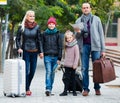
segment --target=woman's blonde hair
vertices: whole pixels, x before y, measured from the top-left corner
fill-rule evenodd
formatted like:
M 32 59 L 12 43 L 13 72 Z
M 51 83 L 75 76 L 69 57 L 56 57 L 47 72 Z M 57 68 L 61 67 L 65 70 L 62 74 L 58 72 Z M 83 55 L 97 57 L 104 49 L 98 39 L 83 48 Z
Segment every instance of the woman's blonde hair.
M 32 13 L 34 14 L 36 13 L 32 10 L 28 10 L 25 15 L 22 21 L 21 25 L 21 29 L 23 32 L 25 28 L 25 24 L 24 26 L 27 16 Z

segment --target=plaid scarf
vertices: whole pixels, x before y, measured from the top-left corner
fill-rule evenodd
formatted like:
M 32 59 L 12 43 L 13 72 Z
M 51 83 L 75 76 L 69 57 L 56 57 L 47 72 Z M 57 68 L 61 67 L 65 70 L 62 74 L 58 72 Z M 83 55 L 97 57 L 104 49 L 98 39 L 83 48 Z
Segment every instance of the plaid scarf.
M 82 14 L 81 18 L 84 25 L 84 31 L 87 32 L 88 32 L 87 24 L 89 20 L 90 22 L 92 15 L 90 12 L 88 15 Z
M 30 29 L 34 28 L 37 24 L 36 22 L 32 22 L 32 23 L 26 20 L 25 22 L 25 26 L 26 28 L 30 28 Z

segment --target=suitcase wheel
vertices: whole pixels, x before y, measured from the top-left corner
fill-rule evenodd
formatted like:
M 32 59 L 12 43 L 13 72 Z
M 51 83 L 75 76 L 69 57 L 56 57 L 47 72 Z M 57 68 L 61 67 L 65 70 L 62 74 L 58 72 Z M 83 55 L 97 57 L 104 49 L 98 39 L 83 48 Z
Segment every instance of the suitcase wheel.
M 14 98 L 15 98 L 15 94 L 11 94 L 11 97 Z
M 23 93 L 22 96 L 25 97 L 26 97 L 26 93 Z
M 6 96 L 6 93 L 4 93 L 4 96 Z
M 69 89 L 69 94 L 71 92 Z

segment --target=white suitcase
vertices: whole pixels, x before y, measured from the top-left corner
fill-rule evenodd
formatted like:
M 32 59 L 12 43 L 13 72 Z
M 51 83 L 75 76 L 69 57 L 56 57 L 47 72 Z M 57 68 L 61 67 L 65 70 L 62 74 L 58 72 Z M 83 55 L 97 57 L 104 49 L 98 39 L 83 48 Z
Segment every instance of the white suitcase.
M 4 77 L 3 81 L 4 79 L 4 87 L 3 85 L 4 92 L 3 90 L 4 96 L 10 96 L 14 97 L 21 96 L 26 96 L 25 87 L 25 61 L 21 59 L 8 59 L 6 60 L 5 61 L 4 75 L 3 79 Z

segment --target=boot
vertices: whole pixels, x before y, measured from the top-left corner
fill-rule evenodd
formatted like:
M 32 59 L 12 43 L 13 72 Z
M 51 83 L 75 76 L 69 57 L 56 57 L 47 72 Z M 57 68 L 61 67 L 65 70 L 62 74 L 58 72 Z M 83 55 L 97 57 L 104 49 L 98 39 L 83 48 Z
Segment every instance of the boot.
M 73 95 L 73 96 L 77 96 L 77 94 L 74 90 Z
M 67 96 L 67 91 L 66 93 L 65 91 L 61 93 L 60 96 Z

